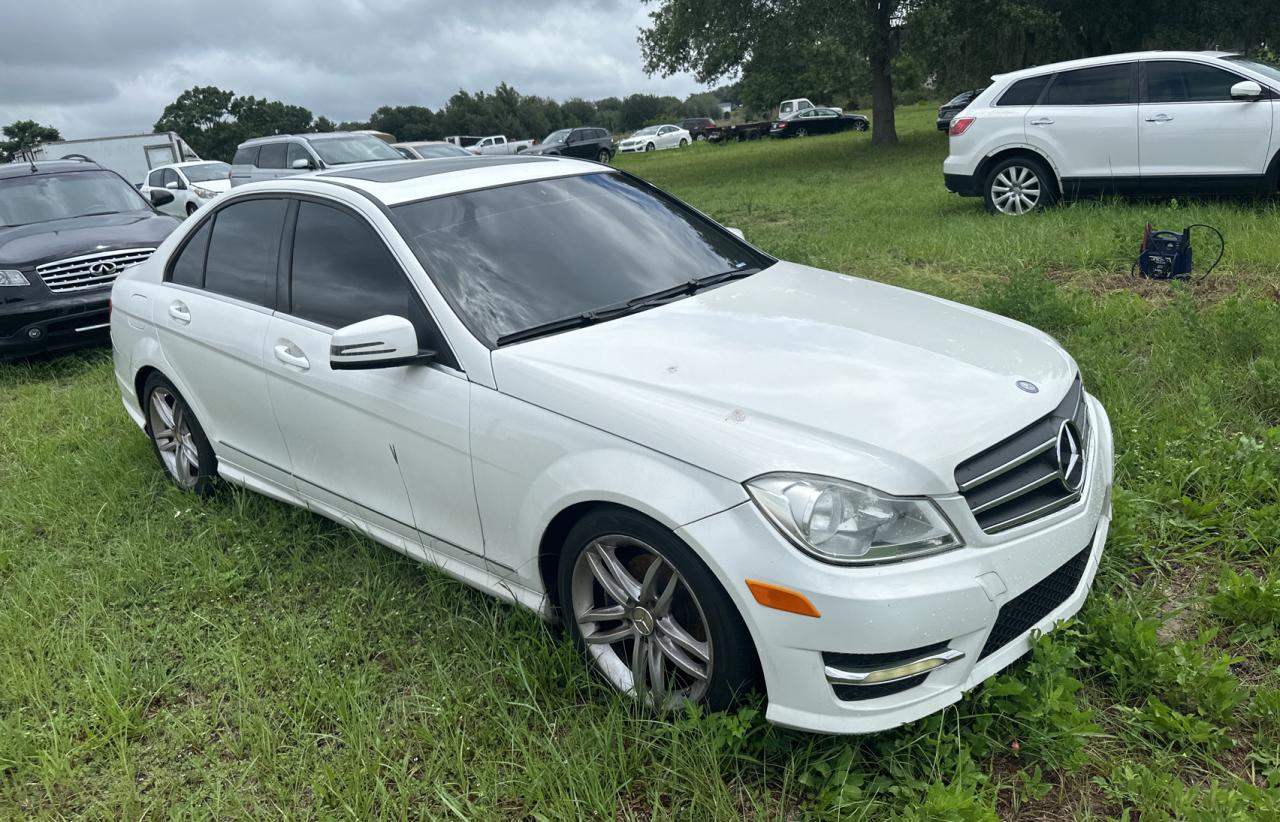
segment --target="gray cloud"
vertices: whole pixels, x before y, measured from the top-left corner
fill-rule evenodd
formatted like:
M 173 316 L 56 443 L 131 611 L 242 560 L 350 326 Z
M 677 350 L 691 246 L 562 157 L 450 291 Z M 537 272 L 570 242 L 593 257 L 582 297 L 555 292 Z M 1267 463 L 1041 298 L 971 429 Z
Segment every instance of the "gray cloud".
M 684 95 L 700 89 L 691 76 L 647 77 L 635 37 L 648 18 L 640 0 L 230 0 L 198 4 L 176 0 L 45 0 L 4 10 L 0 32 L 0 124 L 27 118 L 56 126 L 68 138 L 149 131 L 165 105 L 192 85 L 210 85 L 301 105 L 335 120 L 363 119 L 380 104 L 416 104 L 439 108 L 457 89 L 487 90 L 504 81 L 526 94 L 592 99 L 635 92 Z

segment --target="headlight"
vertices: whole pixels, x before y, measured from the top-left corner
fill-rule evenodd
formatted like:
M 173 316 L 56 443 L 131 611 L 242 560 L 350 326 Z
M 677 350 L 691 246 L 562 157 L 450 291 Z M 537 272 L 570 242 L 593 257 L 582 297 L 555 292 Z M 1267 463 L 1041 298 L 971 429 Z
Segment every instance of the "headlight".
M 0 287 L 13 286 L 26 286 L 30 284 L 27 278 L 20 271 L 14 270 L 0 270 Z
M 193 186 L 192 189 L 196 196 L 203 199 L 207 199 L 216 196 L 218 192 L 197 186 Z
M 898 561 L 959 548 L 963 543 L 933 503 L 926 499 L 896 497 L 850 482 L 803 474 L 778 473 L 765 475 L 746 482 L 746 488 L 755 502 L 765 514 L 797 547 L 821 561 L 843 565 L 871 564 Z

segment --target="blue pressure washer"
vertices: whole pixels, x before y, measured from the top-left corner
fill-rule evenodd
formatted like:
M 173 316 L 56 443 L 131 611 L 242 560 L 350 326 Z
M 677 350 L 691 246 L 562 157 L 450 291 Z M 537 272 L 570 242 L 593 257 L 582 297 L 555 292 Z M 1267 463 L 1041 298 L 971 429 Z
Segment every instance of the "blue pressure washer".
M 1220 262 L 1225 251 L 1225 240 L 1219 229 L 1203 224 L 1194 224 L 1185 228 L 1182 233 L 1166 230 L 1155 230 L 1149 222 L 1145 230 L 1140 253 L 1131 270 L 1136 270 L 1145 278 L 1157 280 L 1192 280 L 1193 252 L 1191 242 L 1191 228 L 1202 228 L 1210 230 L 1218 236 L 1220 247 L 1217 257 L 1205 272 L 1197 278 L 1197 282 L 1202 281 Z

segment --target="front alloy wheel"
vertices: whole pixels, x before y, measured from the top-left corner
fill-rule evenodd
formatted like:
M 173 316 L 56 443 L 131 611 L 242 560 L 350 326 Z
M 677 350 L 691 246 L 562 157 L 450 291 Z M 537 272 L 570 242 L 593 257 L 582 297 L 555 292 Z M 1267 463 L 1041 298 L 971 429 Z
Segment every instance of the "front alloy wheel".
M 654 143 L 647 143 L 645 149 L 646 152 L 655 151 L 656 147 Z

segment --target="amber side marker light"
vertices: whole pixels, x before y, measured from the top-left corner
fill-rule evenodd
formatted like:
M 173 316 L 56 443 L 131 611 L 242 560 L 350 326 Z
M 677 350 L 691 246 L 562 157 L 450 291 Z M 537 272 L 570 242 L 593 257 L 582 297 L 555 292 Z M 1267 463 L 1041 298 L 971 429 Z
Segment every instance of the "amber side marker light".
M 819 618 L 821 614 L 806 596 L 781 586 L 749 579 L 745 582 L 758 603 L 766 607 L 810 617 Z

